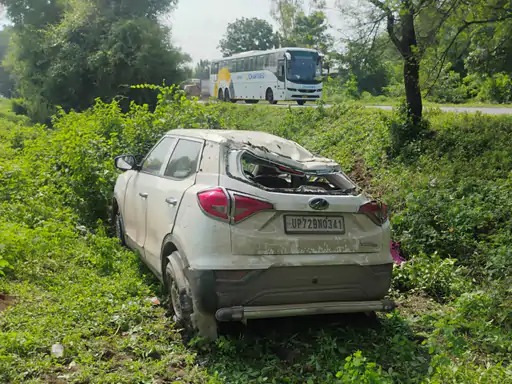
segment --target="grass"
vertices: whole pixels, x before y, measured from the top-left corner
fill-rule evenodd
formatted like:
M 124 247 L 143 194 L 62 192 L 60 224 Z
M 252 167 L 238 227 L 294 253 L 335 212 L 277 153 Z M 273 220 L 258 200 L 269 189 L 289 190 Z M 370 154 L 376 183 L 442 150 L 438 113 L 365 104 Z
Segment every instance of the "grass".
M 400 103 L 400 99 L 383 96 L 373 96 L 357 100 L 353 99 L 348 100 L 344 97 L 335 95 L 333 96 L 327 96 L 323 99 L 327 104 L 336 103 L 351 103 L 369 106 L 396 106 Z M 481 102 L 470 100 L 463 103 L 456 104 L 454 103 L 439 103 L 423 99 L 423 103 L 424 107 L 434 108 L 439 107 L 451 107 L 458 108 L 456 107 L 475 108 L 512 108 L 512 104 L 501 104 Z
M 506 219 L 512 214 L 511 153 L 512 118 L 505 116 L 456 115 L 434 111 L 426 113 L 433 133 L 429 139 L 403 147 L 400 156 L 389 155 L 393 139 L 388 132 L 404 123 L 391 112 L 346 105 L 313 109 L 193 103 L 167 89 L 155 113 L 137 105 L 126 115 L 114 104 L 99 104 L 89 111 L 59 115 L 52 129 L 30 125 L 25 118 L 10 113 L 4 102 L 0 103 L 0 274 L 0 292 L 15 298 L 0 314 L 0 382 L 13 383 L 458 383 L 511 383 L 512 317 L 509 252 L 512 235 Z M 107 233 L 109 200 L 116 175 L 111 158 L 120 153 L 144 153 L 164 131 L 181 126 L 266 130 L 298 141 L 310 149 L 336 159 L 356 181 L 374 195 L 383 197 L 391 206 L 394 237 L 401 242 L 409 262 L 395 270 L 392 295 L 402 305 L 392 314 L 380 314 L 376 320 L 360 315 L 252 321 L 247 327 L 224 327 L 221 338 L 212 346 L 195 339 L 185 345 L 163 305 L 154 305 L 150 299 L 156 297 L 164 302 L 160 286 L 134 253 L 122 249 Z M 56 343 L 64 347 L 63 357 L 53 356 L 51 350 Z

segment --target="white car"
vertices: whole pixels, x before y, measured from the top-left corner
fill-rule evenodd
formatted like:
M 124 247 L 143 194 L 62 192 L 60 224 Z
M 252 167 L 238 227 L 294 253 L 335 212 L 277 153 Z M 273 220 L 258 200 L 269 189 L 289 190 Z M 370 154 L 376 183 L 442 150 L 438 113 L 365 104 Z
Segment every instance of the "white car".
M 113 211 L 117 235 L 122 243 L 139 252 L 143 260 L 167 288 L 175 318 L 208 339 L 216 339 L 218 322 L 245 321 L 249 319 L 333 313 L 388 311 L 394 309 L 394 302 L 385 299 L 391 282 L 393 263 L 390 251 L 390 227 L 385 205 L 369 199 L 342 171 L 336 162 L 314 155 L 294 142 L 263 132 L 199 129 L 169 130 L 138 165 L 132 155 L 116 156 L 115 166 L 123 171 L 115 185 Z

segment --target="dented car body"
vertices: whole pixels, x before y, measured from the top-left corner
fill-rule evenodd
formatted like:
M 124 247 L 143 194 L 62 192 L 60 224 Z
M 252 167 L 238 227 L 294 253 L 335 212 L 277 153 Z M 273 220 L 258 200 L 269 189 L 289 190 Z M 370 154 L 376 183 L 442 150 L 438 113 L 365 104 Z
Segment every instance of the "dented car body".
M 125 172 L 120 175 L 115 187 L 114 210 L 117 234 L 123 243 L 138 251 L 145 262 L 168 288 L 173 309 L 177 318 L 207 338 L 215 338 L 217 322 L 286 316 L 391 310 L 394 303 L 384 300 L 390 286 L 393 262 L 390 252 L 390 229 L 385 205 L 371 200 L 344 174 L 335 161 L 314 155 L 296 143 L 262 132 L 220 130 L 179 129 L 167 133 L 140 164 L 135 164 L 134 157 L 126 155 L 116 158 L 116 166 Z

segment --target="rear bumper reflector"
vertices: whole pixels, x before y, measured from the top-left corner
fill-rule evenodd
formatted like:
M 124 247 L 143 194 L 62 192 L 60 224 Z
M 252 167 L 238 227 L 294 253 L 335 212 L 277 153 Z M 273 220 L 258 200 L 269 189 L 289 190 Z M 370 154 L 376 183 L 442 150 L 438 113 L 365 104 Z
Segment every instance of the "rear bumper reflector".
M 341 302 L 326 302 L 318 303 L 296 304 L 261 306 L 242 306 L 223 308 L 218 309 L 215 314 L 216 319 L 221 322 L 238 321 L 249 319 L 256 319 L 282 317 L 328 314 L 347 313 L 356 313 L 372 311 L 382 311 L 389 312 L 396 308 L 396 302 L 389 300 L 382 300 L 378 301 L 363 301 Z

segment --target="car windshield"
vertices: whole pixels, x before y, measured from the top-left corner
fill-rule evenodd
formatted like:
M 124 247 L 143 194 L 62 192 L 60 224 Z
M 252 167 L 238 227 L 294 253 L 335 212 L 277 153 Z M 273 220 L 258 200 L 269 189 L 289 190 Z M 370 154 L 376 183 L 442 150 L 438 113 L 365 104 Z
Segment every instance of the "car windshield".
M 287 75 L 288 79 L 293 82 L 317 82 L 317 77 L 320 72 L 320 66 L 318 63 L 318 54 L 315 52 L 310 52 L 290 51 L 291 58 L 288 62 L 288 71 Z

